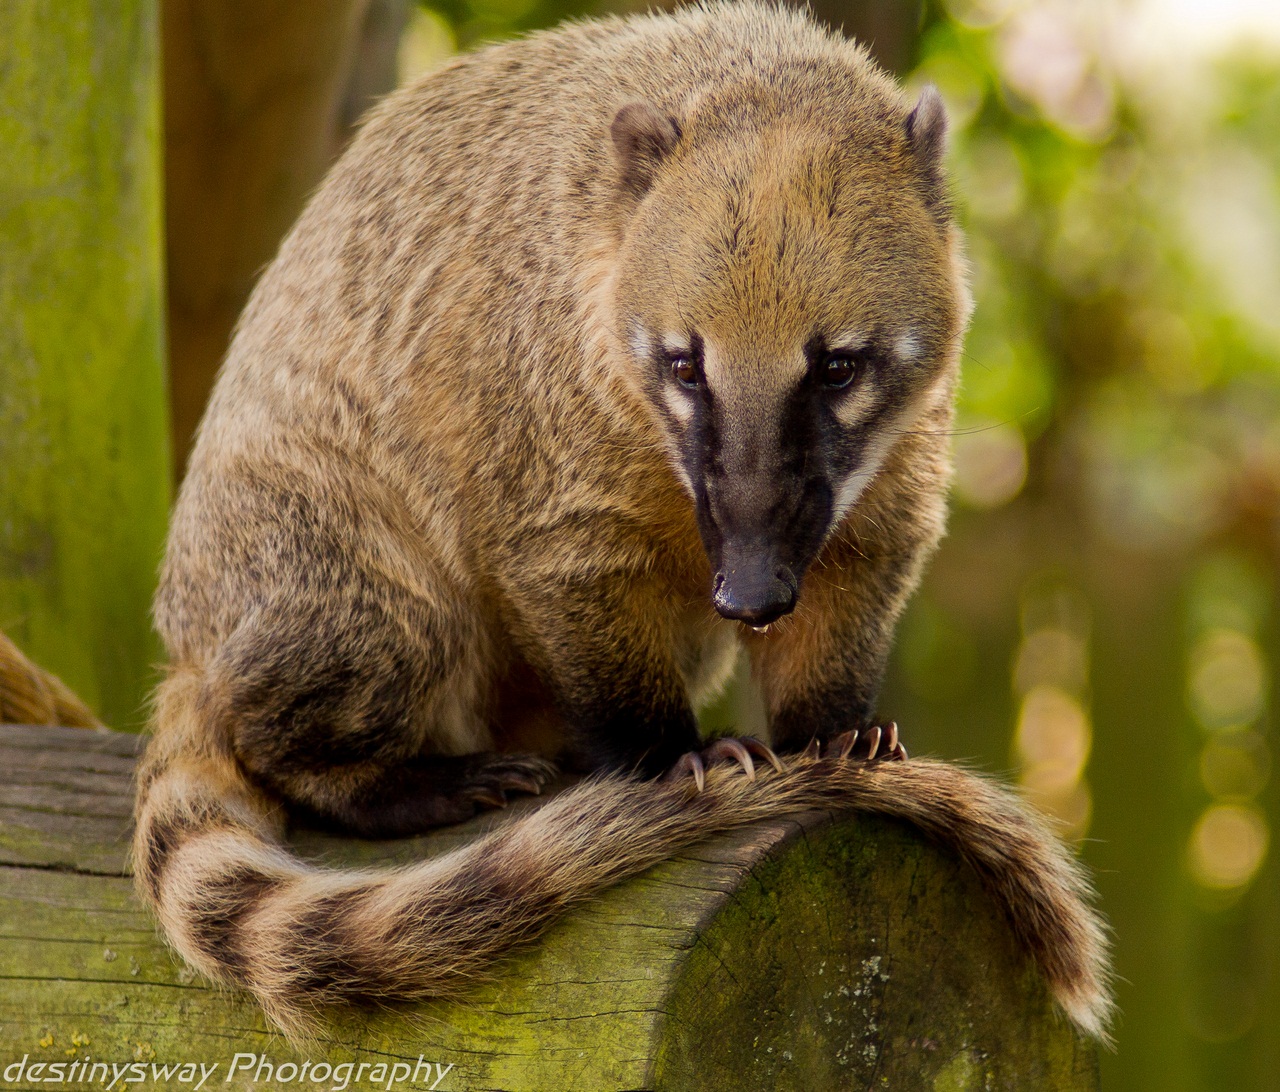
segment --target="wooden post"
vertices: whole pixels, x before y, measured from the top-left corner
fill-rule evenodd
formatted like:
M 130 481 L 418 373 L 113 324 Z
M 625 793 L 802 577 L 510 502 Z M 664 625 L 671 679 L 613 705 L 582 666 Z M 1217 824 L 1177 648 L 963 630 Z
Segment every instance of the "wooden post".
M 164 531 L 170 482 L 163 360 L 157 0 L 7 0 L 0 4 L 0 386 L 0 625 L 32 658 L 61 676 L 105 719 L 121 727 L 137 723 L 156 650 L 147 615 Z
M 175 962 L 134 898 L 124 863 L 136 736 L 71 729 L 0 727 L 0 1063 L 81 1059 L 176 1066 L 188 1062 L 220 1065 L 208 1088 L 334 1087 L 241 1070 L 225 1081 L 237 1053 L 277 1066 L 302 1062 L 454 1066 L 437 1088 L 554 1092 L 894 1089 L 960 1092 L 983 1089 L 1097 1090 L 1096 1051 L 1058 1014 L 971 871 L 900 824 L 811 814 L 719 837 L 620 886 L 572 914 L 459 1003 L 343 1015 L 320 1043 L 298 1055 L 270 1033 L 257 1009 L 243 997 L 216 992 Z M 295 849 L 313 859 L 364 865 L 422 859 L 454 848 L 509 816 L 505 812 L 404 843 L 356 843 L 307 834 L 295 836 Z M 396 1088 L 431 1088 L 439 1070 L 401 1081 Z

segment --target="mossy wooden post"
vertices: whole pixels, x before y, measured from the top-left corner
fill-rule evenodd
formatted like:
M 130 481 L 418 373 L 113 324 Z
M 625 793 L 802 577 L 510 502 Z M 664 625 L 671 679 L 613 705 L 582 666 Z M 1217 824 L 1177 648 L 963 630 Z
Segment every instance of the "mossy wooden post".
M 147 611 L 164 531 L 169 484 L 163 348 L 157 0 L 5 0 L 0 5 L 0 626 L 35 660 L 63 677 L 108 723 L 136 725 L 156 652 Z
M 518 1092 L 836 1092 L 840 1090 L 1097 1092 L 1097 1054 L 1055 1010 L 1036 971 L 1028 966 L 972 871 L 900 824 L 811 814 L 751 827 L 708 842 L 610 891 L 572 914 L 459 1003 L 345 1015 L 300 1056 L 268 1030 L 259 1011 L 242 996 L 215 992 L 173 960 L 134 897 L 124 860 L 137 736 L 71 729 L 0 727 L 0 1072 L 19 1061 L 143 1063 L 151 1087 L 151 1066 L 218 1065 L 205 1089 L 335 1088 L 343 1080 L 281 1075 L 301 1063 L 366 1066 L 350 1090 L 393 1087 Z M 500 813 L 404 843 L 358 843 L 297 833 L 294 846 L 309 858 L 354 864 L 414 860 L 453 849 L 510 816 Z M 254 1056 L 247 1069 L 227 1073 L 237 1054 Z M 158 1087 L 193 1087 L 176 1078 Z

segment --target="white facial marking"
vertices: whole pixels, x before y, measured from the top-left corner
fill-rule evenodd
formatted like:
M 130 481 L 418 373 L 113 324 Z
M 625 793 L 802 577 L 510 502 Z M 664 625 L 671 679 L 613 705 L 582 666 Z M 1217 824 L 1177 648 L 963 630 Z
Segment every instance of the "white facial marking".
M 691 352 L 691 346 L 684 335 L 669 332 L 663 336 L 662 343 L 665 351 L 670 355 L 687 354 Z
M 878 402 L 878 395 L 873 379 L 859 380 L 853 389 L 847 390 L 835 405 L 834 412 L 843 427 L 851 429 L 868 417 Z
M 862 465 L 841 483 L 836 494 L 829 531 L 834 529 L 840 524 L 875 476 L 892 446 L 893 436 L 886 431 L 882 431 L 868 445 L 864 454 Z
M 702 350 L 702 372 L 704 381 L 709 389 L 716 393 L 729 392 L 728 378 L 725 374 L 722 357 L 713 343 L 703 341 Z
M 694 492 L 693 485 L 684 467 L 680 450 L 676 441 L 666 427 L 659 427 L 658 431 L 670 465 L 682 487 L 693 497 Z M 662 393 L 665 406 L 678 421 L 685 424 L 693 412 L 693 403 L 678 386 L 665 385 Z M 628 345 L 638 361 L 643 361 L 652 357 L 654 340 L 646 330 L 637 324 L 631 331 Z M 669 334 L 659 341 L 666 353 L 690 352 L 686 341 L 678 334 Z
M 663 391 L 663 397 L 666 407 L 677 420 L 685 424 L 692 418 L 694 411 L 694 402 L 690 396 L 691 392 L 673 385 L 667 385 Z
M 914 330 L 908 330 L 897 339 L 894 346 L 895 353 L 898 359 L 905 362 L 911 362 L 917 360 L 921 354 L 922 346 Z
M 830 351 L 842 351 L 855 352 L 863 348 L 867 340 L 866 334 L 855 328 L 847 328 L 836 335 L 832 338 L 829 347 Z
M 679 454 L 671 443 L 667 441 L 666 445 L 672 469 L 681 485 L 691 498 L 697 498 L 690 478 L 682 463 Z
M 694 409 L 693 392 L 679 384 L 673 377 L 668 377 L 663 389 L 663 399 L 666 406 L 675 418 L 683 424 L 687 423 L 693 415 Z M 682 334 L 668 332 L 661 339 L 664 351 L 670 357 L 692 354 L 692 347 Z
M 946 395 L 947 376 L 941 374 L 920 396 L 882 426 L 866 447 L 861 465 L 837 487 L 828 535 L 838 527 L 878 472 L 897 440 L 914 427 L 917 421 Z
M 645 330 L 640 325 L 634 325 L 631 331 L 630 342 L 630 349 L 639 360 L 648 357 L 651 352 L 651 339 Z

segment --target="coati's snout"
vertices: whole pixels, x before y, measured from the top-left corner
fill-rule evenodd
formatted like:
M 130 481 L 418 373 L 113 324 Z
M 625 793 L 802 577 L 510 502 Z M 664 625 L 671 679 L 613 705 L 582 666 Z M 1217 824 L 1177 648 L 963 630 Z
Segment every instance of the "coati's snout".
M 770 406 L 768 399 L 744 398 L 742 389 L 717 392 L 705 382 L 689 396 L 698 402 L 680 438 L 682 460 L 691 486 L 699 529 L 713 575 L 711 591 L 712 603 L 720 615 L 760 628 L 794 610 L 804 575 L 827 534 L 832 510 L 821 450 L 815 449 L 804 421 L 788 418 L 784 407 Z
M 758 627 L 766 626 L 794 609 L 798 592 L 798 582 L 790 567 L 775 563 L 770 551 L 748 551 L 726 559 L 715 574 L 713 586 L 713 606 L 724 617 Z
M 660 411 L 672 462 L 693 501 L 697 524 L 712 574 L 711 601 L 721 616 L 761 628 L 795 609 L 804 576 L 831 530 L 839 482 L 858 453 L 830 407 L 839 395 L 838 381 L 851 382 L 823 346 L 796 347 L 794 360 L 778 363 L 773 354 L 755 355 L 693 334 L 646 337 L 650 397 Z

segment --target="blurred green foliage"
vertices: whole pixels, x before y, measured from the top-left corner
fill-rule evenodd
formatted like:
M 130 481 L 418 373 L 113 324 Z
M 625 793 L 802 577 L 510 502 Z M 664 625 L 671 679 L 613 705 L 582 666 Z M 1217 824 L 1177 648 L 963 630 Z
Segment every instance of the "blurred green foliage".
M 442 17 L 452 29 L 456 41 L 461 48 L 470 48 L 481 43 L 552 25 L 570 17 L 583 15 L 593 7 L 577 0 L 441 0 L 422 6 Z
M 1280 1088 L 1280 890 L 1271 842 L 1280 812 L 1271 780 L 1273 681 L 1280 666 L 1275 582 L 1280 536 L 1280 45 L 1262 38 L 1211 48 L 1173 26 L 1176 5 L 1067 3 L 1048 0 L 933 0 L 898 5 L 918 34 L 908 87 L 935 81 L 951 106 L 957 214 L 967 236 L 976 308 L 966 347 L 956 443 L 957 471 L 952 529 L 903 623 L 883 702 L 916 749 L 970 759 L 1021 780 L 1032 798 L 1061 821 L 1098 873 L 1103 905 L 1115 925 L 1121 1019 L 1117 1052 L 1103 1060 L 1106 1087 L 1133 1090 L 1259 1090 Z M 462 46 L 589 11 L 573 0 L 453 0 L 432 4 Z
M 1115 927 L 1121 1010 L 1118 1053 L 1103 1060 L 1106 1086 L 1135 1090 L 1280 1088 L 1280 991 L 1277 987 L 1277 872 L 1268 847 L 1276 822 L 1270 703 L 1277 658 L 1274 576 L 1280 538 L 1280 58 L 1257 45 L 1209 56 L 1167 39 L 1144 40 L 1112 10 L 1087 5 L 958 3 L 932 12 L 910 81 L 936 80 L 954 107 L 953 164 L 960 218 L 968 236 L 976 302 L 961 390 L 954 528 L 905 623 L 884 705 L 911 725 L 916 743 L 1012 772 L 1084 845 Z M 1064 595 L 1075 617 L 1028 617 Z M 1063 668 L 1082 649 L 1086 670 Z

